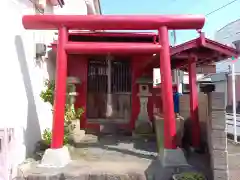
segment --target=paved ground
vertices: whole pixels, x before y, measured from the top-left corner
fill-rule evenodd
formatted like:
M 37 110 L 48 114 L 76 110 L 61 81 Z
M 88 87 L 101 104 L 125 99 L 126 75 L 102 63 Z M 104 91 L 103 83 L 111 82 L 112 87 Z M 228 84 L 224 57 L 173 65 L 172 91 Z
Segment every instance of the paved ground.
M 235 145 L 229 141 L 228 144 L 228 156 L 229 166 L 229 170 L 230 180 L 239 180 L 240 178 L 240 145 Z
M 163 169 L 160 162 L 157 157 L 155 140 L 149 141 L 142 139 L 136 139 L 129 137 L 124 137 L 104 136 L 104 138 L 98 138 L 95 136 L 87 135 L 82 143 L 77 145 L 78 148 L 70 148 L 70 152 L 73 160 L 75 160 L 63 169 L 32 168 L 27 179 L 39 179 L 39 176 L 46 178 L 59 178 L 61 175 L 68 179 L 73 179 L 71 178 L 94 180 L 101 179 L 108 180 L 112 179 L 137 180 L 156 180 L 169 180 L 169 178 L 173 172 L 173 169 Z M 197 170 L 206 172 L 209 168 L 207 164 L 203 164 L 203 162 L 207 162 L 207 157 L 203 155 L 199 156 L 195 156 L 188 161 L 195 166 Z
M 113 179 L 130 179 L 147 180 L 156 179 L 156 177 L 161 177 L 161 174 L 166 173 L 170 174 L 173 172 L 166 172 L 166 170 L 162 171 L 161 165 L 157 158 L 156 148 L 154 140 L 146 142 L 145 140 L 134 140 L 129 137 L 120 137 L 116 138 L 112 137 L 105 137 L 99 139 L 95 136 L 88 135 L 82 143 L 78 144 L 78 148 L 70 148 L 71 157 L 74 161 L 66 167 L 62 169 L 33 168 L 26 174 L 30 174 L 29 179 L 39 179 L 40 175 L 43 179 L 50 176 L 55 179 L 62 179 L 58 176 L 64 175 L 65 178 L 70 179 L 75 178 L 82 179 L 87 176 L 89 177 L 83 179 L 96 180 L 104 176 L 104 180 Z M 240 180 L 240 145 L 235 145 L 229 141 L 228 143 L 229 165 L 230 180 Z M 208 165 L 208 158 L 204 155 L 200 155 L 194 156 L 188 160 L 190 164 L 196 167 L 197 170 L 204 172 L 208 174 L 210 169 Z
M 72 149 L 71 153 L 73 159 L 77 159 L 81 158 L 90 161 L 104 161 L 108 160 L 119 161 L 136 161 L 140 160 L 141 161 L 148 162 L 154 159 L 157 155 L 157 151 L 155 143 L 155 140 L 149 141 L 142 139 L 135 139 L 131 137 L 125 136 L 109 136 L 99 137 L 92 135 L 87 135 L 81 143 L 76 145 L 77 148 Z
M 108 180 L 112 179 L 121 180 L 121 179 L 126 180 L 134 179 L 139 180 L 146 180 L 146 174 L 153 174 L 148 172 L 151 170 L 157 172 L 157 169 L 153 170 L 153 168 L 159 167 L 159 164 L 154 161 L 157 154 L 155 148 L 155 144 L 151 142 L 143 143 L 145 142 L 135 141 L 134 142 L 125 137 L 119 138 L 109 137 L 99 138 L 93 135 L 86 135 L 81 144 L 77 144 L 77 148 L 70 147 L 70 151 L 73 161 L 66 167 L 58 169 L 54 168 L 47 168 L 31 167 L 31 170 L 24 173 L 28 178 L 30 180 L 34 180 L 39 179 L 39 177 L 46 179 L 46 178 L 55 179 L 61 179 L 60 176 L 64 175 L 64 178 L 70 179 L 74 178 L 79 179 L 98 180 Z
M 100 167 L 100 166 L 104 167 L 104 164 L 107 163 L 105 167 L 109 167 L 108 169 L 117 169 L 121 171 L 126 171 L 127 168 L 132 172 L 144 172 L 142 176 L 147 173 L 152 171 L 159 170 L 160 165 L 155 160 L 157 156 L 156 147 L 154 141 L 142 142 L 145 140 L 130 140 L 129 138 L 123 137 L 121 138 L 105 137 L 101 139 L 98 139 L 94 136 L 87 136 L 84 143 L 79 144 L 79 148 L 75 149 L 71 151 L 73 159 L 78 159 L 81 157 L 85 162 L 92 163 L 91 166 Z M 228 142 L 228 152 L 229 170 L 230 180 L 239 180 L 240 174 L 240 145 L 236 145 L 229 141 Z M 190 164 L 194 165 L 198 170 L 202 171 L 206 171 L 206 166 L 203 162 L 207 163 L 207 157 L 204 155 L 197 155 L 199 156 L 194 156 L 188 160 Z

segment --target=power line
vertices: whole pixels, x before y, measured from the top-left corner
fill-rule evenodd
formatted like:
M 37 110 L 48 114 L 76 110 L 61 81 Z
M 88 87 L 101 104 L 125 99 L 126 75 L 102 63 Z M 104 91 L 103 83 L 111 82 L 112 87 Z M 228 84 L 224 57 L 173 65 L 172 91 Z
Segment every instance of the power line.
M 239 0 L 234 0 L 230 2 L 212 11 L 205 15 L 206 16 L 208 16 L 226 7 L 236 2 L 237 1 Z
M 206 16 L 208 16 L 220 10 L 221 10 L 234 3 L 239 0 L 233 0 L 228 3 L 210 12 L 205 15 Z M 173 30 L 173 35 L 171 32 L 171 34 L 174 38 L 174 45 L 176 42 L 176 30 Z

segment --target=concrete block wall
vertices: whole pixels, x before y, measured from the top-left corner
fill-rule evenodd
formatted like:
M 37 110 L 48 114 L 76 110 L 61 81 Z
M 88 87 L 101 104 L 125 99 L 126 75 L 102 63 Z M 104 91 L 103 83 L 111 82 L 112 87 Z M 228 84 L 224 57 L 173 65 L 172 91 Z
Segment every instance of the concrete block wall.
M 198 97 L 199 103 L 198 114 L 199 112 L 199 118 L 201 129 L 201 137 L 204 139 L 206 139 L 206 122 L 208 118 L 208 107 L 207 109 L 208 104 L 208 100 L 207 95 L 203 93 L 199 93 Z M 190 98 L 189 94 L 185 94 L 180 97 L 180 115 L 186 120 L 190 118 Z
M 198 100 L 199 98 L 199 110 L 198 108 L 199 116 L 199 120 L 201 124 L 201 136 L 203 140 L 207 142 L 210 155 L 211 159 L 211 165 L 213 177 L 213 180 L 229 180 L 228 163 L 227 138 L 226 124 L 225 119 L 225 102 L 224 93 L 218 92 L 212 92 L 207 94 L 199 93 Z M 190 101 L 189 94 L 185 94 L 180 97 L 180 115 L 186 119 L 190 118 Z
M 225 119 L 225 102 L 224 93 L 218 92 L 212 92 L 208 94 L 208 115 L 209 117 L 207 123 L 207 131 L 209 150 L 211 157 L 211 165 L 213 172 L 213 180 L 228 180 L 229 178 L 228 161 L 227 140 L 226 124 Z

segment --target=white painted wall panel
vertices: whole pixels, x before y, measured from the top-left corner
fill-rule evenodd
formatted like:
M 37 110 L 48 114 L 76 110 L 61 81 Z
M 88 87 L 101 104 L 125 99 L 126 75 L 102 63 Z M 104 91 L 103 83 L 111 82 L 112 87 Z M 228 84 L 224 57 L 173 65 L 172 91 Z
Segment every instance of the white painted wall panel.
M 10 163 L 13 168 L 13 174 L 16 169 L 15 167 L 25 159 L 26 155 L 32 153 L 36 142 L 41 139 L 41 134 L 45 128 L 52 128 L 52 117 L 51 106 L 48 104 L 43 102 L 39 95 L 44 86 L 44 80 L 47 79 L 54 74 L 55 70 L 54 59 L 46 59 L 44 58 L 40 61 L 36 60 L 35 55 L 35 42 L 41 42 L 47 45 L 53 41 L 53 31 L 41 31 L 25 30 L 22 25 L 22 16 L 26 14 L 35 14 L 34 6 L 30 0 L 1 0 L 0 13 L 1 28 L 0 29 L 0 37 L 1 41 L 0 46 L 0 59 L 1 63 L 0 68 L 0 80 L 1 84 L 0 93 L 0 129 L 6 127 L 15 127 L 16 146 L 13 152 L 12 158 L 13 162 Z M 76 5 L 77 1 L 69 7 L 66 0 L 65 12 L 70 12 L 70 13 L 78 11 L 79 14 L 87 14 L 86 7 L 81 0 Z M 47 7 L 46 13 L 53 13 L 53 8 Z

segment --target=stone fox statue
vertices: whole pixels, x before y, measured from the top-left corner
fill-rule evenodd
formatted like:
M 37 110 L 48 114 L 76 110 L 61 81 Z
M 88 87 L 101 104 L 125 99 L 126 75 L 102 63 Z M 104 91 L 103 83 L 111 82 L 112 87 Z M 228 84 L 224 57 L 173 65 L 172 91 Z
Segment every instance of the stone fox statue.
M 181 145 L 182 147 L 185 151 L 186 155 L 189 155 L 190 151 L 191 143 L 192 140 L 191 135 L 191 123 L 190 119 L 186 119 L 184 123 L 183 133 Z

